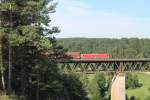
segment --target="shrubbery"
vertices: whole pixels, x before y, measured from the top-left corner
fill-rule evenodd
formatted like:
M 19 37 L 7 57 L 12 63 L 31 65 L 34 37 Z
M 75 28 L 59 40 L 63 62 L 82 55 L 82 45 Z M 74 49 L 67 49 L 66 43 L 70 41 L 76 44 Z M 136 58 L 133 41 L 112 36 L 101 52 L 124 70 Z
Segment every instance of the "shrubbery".
M 140 100 L 140 99 L 133 96 L 131 96 L 129 100 Z
M 145 100 L 150 100 L 150 96 L 144 99 Z
M 141 87 L 142 85 L 143 84 L 139 83 L 139 80 L 137 75 L 133 75 L 128 73 L 126 76 L 126 89 L 130 88 L 133 89 L 138 88 L 136 87 Z
M 150 91 L 150 87 L 149 86 L 148 91 Z
M 128 97 L 126 94 L 126 100 L 139 100 L 141 99 L 134 96 Z
M 126 97 L 126 100 L 141 100 L 141 99 L 134 96 L 131 96 L 130 99 L 127 95 Z M 145 100 L 150 100 L 150 96 L 149 96 L 144 99 Z
M 110 95 L 109 90 L 111 89 L 109 89 L 111 81 L 110 83 L 111 78 L 107 77 L 107 76 L 109 76 L 103 73 L 98 73 L 100 74 L 96 74 L 94 78 L 95 79 L 90 80 L 88 84 L 88 89 L 90 100 L 110 100 Z

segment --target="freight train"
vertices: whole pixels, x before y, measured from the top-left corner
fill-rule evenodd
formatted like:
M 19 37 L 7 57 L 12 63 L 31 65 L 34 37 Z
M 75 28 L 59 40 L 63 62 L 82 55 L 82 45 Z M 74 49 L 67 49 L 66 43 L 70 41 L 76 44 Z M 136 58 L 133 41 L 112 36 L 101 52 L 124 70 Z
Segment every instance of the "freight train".
M 100 53 L 93 53 L 89 54 L 91 53 L 87 54 L 82 54 L 79 52 L 67 52 L 63 54 L 59 54 L 51 53 L 45 52 L 47 53 L 42 53 L 42 57 L 47 58 L 62 59 L 109 59 L 110 57 L 110 55 L 106 53 L 98 54 Z

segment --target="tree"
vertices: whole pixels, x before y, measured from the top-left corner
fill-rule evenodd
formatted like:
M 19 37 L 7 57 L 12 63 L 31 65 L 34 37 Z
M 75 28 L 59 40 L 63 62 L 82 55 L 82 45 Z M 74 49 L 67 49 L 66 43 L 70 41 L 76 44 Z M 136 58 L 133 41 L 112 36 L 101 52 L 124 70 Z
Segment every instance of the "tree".
M 109 88 L 110 90 L 109 84 L 110 86 L 110 78 L 108 77 L 107 81 L 105 75 L 107 75 L 103 73 L 99 73 L 95 75 L 95 77 L 91 80 L 89 82 L 87 86 L 90 99 L 93 100 L 109 100 L 110 99 Z M 107 92 L 107 96 L 106 94 Z
M 100 99 L 100 95 L 98 87 L 98 85 L 95 79 L 94 79 L 90 81 L 89 80 L 88 86 L 89 96 L 91 100 L 99 100 Z
M 127 89 L 130 88 L 134 89 L 138 87 L 141 87 L 143 85 L 139 83 L 139 80 L 137 75 L 133 75 L 128 73 L 126 77 L 126 87 Z
M 87 93 L 83 85 L 83 83 L 78 79 L 80 78 L 75 75 L 66 75 L 62 78 L 64 79 L 63 85 L 64 85 L 63 91 L 60 93 L 65 95 L 63 96 L 66 97 L 65 100 L 80 100 L 78 99 L 83 100 L 89 100 L 88 96 L 87 98 Z
M 27 92 L 26 85 L 29 85 L 29 79 L 31 82 L 30 78 L 34 78 L 30 76 L 26 73 L 32 73 L 40 69 L 35 69 L 35 66 L 39 65 L 39 64 L 43 60 L 39 59 L 40 52 L 45 51 L 51 51 L 52 49 L 53 42 L 52 42 L 54 39 L 51 35 L 60 31 L 57 27 L 50 27 L 49 22 L 50 24 L 50 19 L 49 14 L 55 12 L 55 8 L 57 4 L 58 3 L 54 3 L 50 0 L 23 0 L 25 1 L 20 0 L 16 0 L 10 1 L 12 0 L 6 0 L 3 4 L 2 2 L 0 7 L 5 10 L 4 11 L 2 16 L 0 16 L 1 20 L 3 20 L 3 24 L 1 21 L 1 27 L 0 32 L 4 34 L 0 36 L 0 40 L 5 39 L 6 43 L 5 42 L 6 45 L 10 44 L 12 48 L 11 52 L 14 51 L 14 52 L 17 57 L 15 63 L 13 63 L 13 70 L 17 70 L 16 74 L 13 71 L 13 75 L 9 77 L 13 77 L 12 82 L 13 88 L 18 85 L 21 85 L 21 95 L 25 96 L 26 92 Z M 1 69 L 1 76 L 3 76 L 3 65 L 2 67 L 3 60 L 2 55 L 5 51 L 8 55 L 8 53 L 6 49 L 3 53 L 0 47 L 0 49 Z M 19 83 L 17 83 L 13 80 L 18 80 L 14 78 L 20 78 Z M 8 76 L 8 69 L 10 68 L 6 68 L 6 76 Z M 22 51 L 18 54 L 16 53 L 17 49 Z M 21 79 L 20 77 L 16 77 L 21 71 Z M 1 48 L 2 46 L 2 42 L 1 42 L 0 46 Z M 16 59 L 13 57 L 11 57 L 11 59 Z M 12 27 L 10 31 L 10 26 Z M 36 61 L 37 58 L 39 62 Z M 16 61 L 17 62 L 19 63 L 17 65 Z M 11 80 L 8 84 L 10 84 Z M 35 75 L 38 76 L 38 74 Z
M 98 88 L 100 95 L 101 98 L 104 98 L 106 91 L 106 82 L 105 75 L 102 73 L 98 74 L 95 76 L 95 78 L 96 79 L 98 86 Z

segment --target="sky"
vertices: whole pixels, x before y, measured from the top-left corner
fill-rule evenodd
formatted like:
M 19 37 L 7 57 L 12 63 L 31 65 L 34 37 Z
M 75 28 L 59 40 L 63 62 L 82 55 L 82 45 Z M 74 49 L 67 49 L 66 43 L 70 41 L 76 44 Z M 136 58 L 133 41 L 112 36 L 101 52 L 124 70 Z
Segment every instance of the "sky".
M 95 38 L 131 38 L 135 37 L 142 38 L 150 38 L 150 0 L 54 0 L 54 1 L 58 2 L 57 8 L 56 9 L 56 13 L 54 13 L 51 17 L 53 25 L 58 26 L 61 30 L 61 32 L 55 35 L 58 38 L 82 37 Z

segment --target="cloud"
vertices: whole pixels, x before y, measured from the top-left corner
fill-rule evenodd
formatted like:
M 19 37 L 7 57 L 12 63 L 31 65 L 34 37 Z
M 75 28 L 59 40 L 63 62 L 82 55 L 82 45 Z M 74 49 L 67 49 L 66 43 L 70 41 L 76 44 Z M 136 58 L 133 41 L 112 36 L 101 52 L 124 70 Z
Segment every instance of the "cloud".
M 59 6 L 58 4 L 57 12 L 52 16 L 53 20 L 53 24 L 59 26 L 61 29 L 61 33 L 60 33 L 55 36 L 59 38 L 70 37 L 108 37 L 112 38 L 131 37 L 148 37 L 150 32 L 149 28 L 147 27 L 143 24 L 146 24 L 138 21 L 143 20 L 143 19 L 136 18 L 125 15 L 117 14 L 118 13 L 106 12 L 98 11 L 97 9 L 93 10 L 93 8 L 91 9 L 89 5 L 85 2 L 81 2 L 81 0 L 58 0 Z M 146 25 L 148 26 L 150 24 Z

